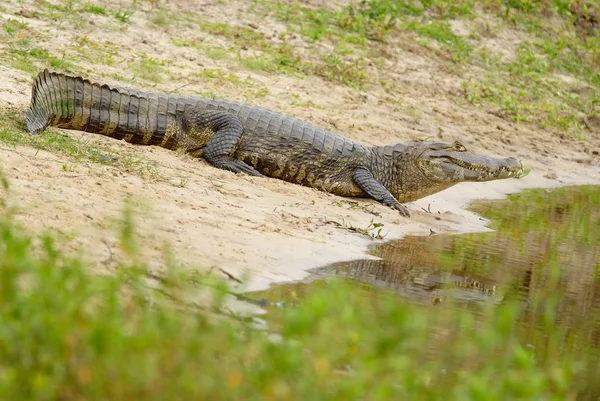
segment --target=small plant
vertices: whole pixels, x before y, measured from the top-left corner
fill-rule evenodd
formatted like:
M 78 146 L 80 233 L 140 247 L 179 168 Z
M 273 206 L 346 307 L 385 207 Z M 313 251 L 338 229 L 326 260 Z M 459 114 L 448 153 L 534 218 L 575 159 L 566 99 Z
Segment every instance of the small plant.
M 531 171 L 531 169 L 530 168 L 526 168 L 517 174 L 516 178 L 523 178 L 528 175 Z
M 340 223 L 336 221 L 330 220 L 324 220 L 325 224 L 332 224 L 337 227 L 353 233 L 358 233 L 369 237 L 373 239 L 383 239 L 386 235 L 382 235 L 382 231 L 384 224 L 382 223 L 371 221 L 367 227 L 363 228 L 357 227 L 349 223 L 344 222 Z M 341 207 L 341 203 L 337 205 Z
M 114 16 L 117 20 L 123 23 L 127 23 L 130 21 L 130 17 L 133 15 L 134 11 L 130 10 L 120 10 L 115 13 Z
M 363 230 L 367 232 L 375 239 L 382 239 L 386 236 L 382 234 L 382 230 L 384 226 L 384 223 L 376 222 L 372 220 L 371 220 L 369 225 Z
M 13 34 L 23 30 L 27 30 L 29 27 L 28 23 L 12 19 L 8 19 L 3 25 L 4 29 L 7 33 L 12 35 Z
M 102 6 L 96 4 L 88 3 L 83 6 L 82 11 L 99 15 L 108 15 L 108 13 L 106 9 Z

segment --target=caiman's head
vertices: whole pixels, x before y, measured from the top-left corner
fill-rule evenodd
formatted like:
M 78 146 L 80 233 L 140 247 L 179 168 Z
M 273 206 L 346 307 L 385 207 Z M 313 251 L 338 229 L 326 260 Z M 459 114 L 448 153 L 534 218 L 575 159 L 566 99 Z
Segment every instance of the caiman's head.
M 467 150 L 459 141 L 452 144 L 442 143 L 429 143 L 415 146 L 415 152 L 418 156 L 416 160 L 419 167 L 427 178 L 434 182 L 455 183 L 466 181 L 486 181 L 514 177 L 521 171 L 523 165 L 515 158 L 496 158 L 479 155 Z
M 396 145 L 393 149 L 392 156 L 396 176 L 387 188 L 401 202 L 412 201 L 443 190 L 461 182 L 474 181 L 487 181 L 522 176 L 522 164 L 514 157 L 504 158 L 497 158 L 480 155 L 474 153 L 458 142 L 451 143 L 412 143 L 408 145 Z

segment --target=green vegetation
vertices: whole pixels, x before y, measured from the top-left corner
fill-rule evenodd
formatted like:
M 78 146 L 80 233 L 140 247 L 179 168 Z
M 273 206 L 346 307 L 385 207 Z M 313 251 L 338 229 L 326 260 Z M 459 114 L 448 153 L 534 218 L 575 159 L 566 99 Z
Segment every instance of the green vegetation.
M 34 46 L 34 39 L 35 35 L 30 29 L 29 24 L 10 19 L 3 24 L 4 31 L 8 37 L 6 42 L 7 46 L 7 51 L 0 53 L 0 60 L 4 60 L 12 67 L 30 73 L 38 72 L 39 68 L 38 65 L 48 65 L 57 70 L 64 71 L 72 71 L 76 65 L 64 55 L 61 57 L 53 55 L 45 48 Z
M 492 108 L 492 112 L 515 122 L 532 122 L 544 127 L 569 132 L 578 137 L 587 117 L 597 116 L 598 95 L 582 95 L 577 93 L 589 85 L 600 89 L 600 75 L 597 70 L 600 63 L 600 29 L 592 30 L 590 35 L 582 36 L 574 22 L 573 14 L 570 10 L 571 1 L 560 0 L 544 2 L 526 0 L 512 1 L 488 0 L 475 9 L 475 2 L 467 0 L 451 2 L 431 0 L 415 1 L 370 0 L 347 6 L 338 11 L 327 9 L 310 9 L 295 1 L 282 2 L 267 0 L 256 0 L 257 7 L 273 12 L 277 17 L 289 24 L 289 30 L 297 32 L 313 42 L 328 40 L 336 45 L 336 52 L 320 57 L 324 64 L 316 65 L 312 72 L 328 79 L 335 79 L 354 87 L 363 87 L 367 82 L 364 64 L 351 69 L 340 68 L 341 64 L 352 65 L 352 54 L 377 63 L 377 59 L 389 57 L 385 46 L 407 47 L 407 42 L 414 42 L 406 34 L 411 31 L 423 39 L 417 42 L 431 61 L 461 76 L 474 67 L 484 68 L 481 79 L 466 78 L 462 85 L 468 92 L 466 101 L 479 107 Z M 489 51 L 485 39 L 479 35 L 477 26 L 483 26 L 487 37 L 495 37 L 505 26 L 489 30 L 489 18 L 500 17 L 514 29 L 525 31 L 532 39 L 532 43 L 525 43 L 517 47 L 515 61 L 502 61 Z M 459 35 L 449 22 L 459 20 L 471 34 L 464 36 Z M 557 78 L 555 74 L 568 74 L 581 81 L 572 83 Z M 339 52 L 340 48 L 350 49 L 348 53 Z M 414 52 L 414 45 L 409 45 L 410 52 Z
M 447 22 L 441 22 L 438 21 L 427 24 L 421 24 L 414 22 L 410 22 L 405 25 L 406 28 L 424 37 L 433 39 L 443 46 L 447 48 L 450 60 L 456 63 L 461 63 L 470 59 L 473 48 L 471 44 L 465 39 L 455 33 Z
M 446 399 L 493 400 L 520 399 L 554 400 L 594 398 L 598 393 L 594 379 L 598 355 L 588 351 L 587 342 L 559 324 L 556 306 L 561 297 L 549 288 L 534 299 L 544 312 L 530 317 L 518 301 L 508 301 L 498 308 L 482 306 L 479 310 L 443 304 L 428 308 L 388 296 L 372 297 L 339 280 L 307 290 L 297 307 L 280 310 L 277 322 L 267 331 L 255 327 L 252 319 L 231 313 L 225 303 L 230 292 L 226 283 L 205 274 L 179 272 L 171 255 L 164 258 L 168 268 L 163 276 L 152 275 L 138 253 L 131 212 L 125 214 L 121 236 L 122 261 L 113 274 L 89 275 L 86 262 L 63 255 L 50 233 L 33 238 L 14 223 L 8 210 L 0 218 L 0 317 L 3 323 L 0 338 L 0 393 L 8 399 L 43 399 L 128 400 L 141 397 L 147 400 L 182 399 L 251 400 Z M 204 294 L 202 306 L 188 300 Z M 527 316 L 527 324 L 519 324 Z
M 164 68 L 165 66 L 170 64 L 172 62 L 163 60 L 159 60 L 149 57 L 142 57 L 140 60 L 134 63 L 130 64 L 131 69 L 135 75 L 147 81 L 155 83 L 159 83 L 163 82 L 165 73 Z
M 207 22 L 192 13 L 188 18 L 199 26 L 201 30 L 214 35 L 221 36 L 229 40 L 239 49 L 252 49 L 260 53 L 251 56 L 243 57 L 238 51 L 231 49 L 227 50 L 220 46 L 206 46 L 205 51 L 210 58 L 222 59 L 228 55 L 233 58 L 238 60 L 247 68 L 254 71 L 280 72 L 304 75 L 310 72 L 311 64 L 302 61 L 300 57 L 289 45 L 284 34 L 280 36 L 282 43 L 272 43 L 261 33 L 250 28 L 229 25 L 221 22 L 215 23 Z
M 134 11 L 130 10 L 119 10 L 114 13 L 114 17 L 119 21 L 122 23 L 128 23 L 130 19 L 131 16 L 133 15 Z
M 12 19 L 8 19 L 4 24 L 4 29 L 7 33 L 12 35 L 21 31 L 29 29 L 29 25 L 26 23 Z
M 597 367 L 600 362 L 600 303 L 600 263 L 597 256 L 600 242 L 600 187 L 569 187 L 552 190 L 528 190 L 501 201 L 479 201 L 471 208 L 490 220 L 496 232 L 447 236 L 409 237 L 386 243 L 374 250 L 373 255 L 384 259 L 337 263 L 320 269 L 311 279 L 302 282 L 278 285 L 266 291 L 254 293 L 252 297 L 265 298 L 275 304 L 291 302 L 296 307 L 303 307 L 306 302 L 313 302 L 313 307 L 336 308 L 330 303 L 320 304 L 312 298 L 337 287 L 322 276 L 332 274 L 352 278 L 353 295 L 368 304 L 374 303 L 378 314 L 381 310 L 378 303 L 395 303 L 398 309 L 409 315 L 415 311 L 413 332 L 401 334 L 406 341 L 421 334 L 425 338 L 414 356 L 408 350 L 406 364 L 420 374 L 435 366 L 448 373 L 430 376 L 436 388 L 430 393 L 401 394 L 408 399 L 436 399 L 446 392 L 453 399 L 571 399 L 596 400 L 600 394 L 600 385 L 597 381 Z M 275 325 L 284 324 L 295 308 L 271 309 L 269 319 Z M 364 324 L 375 332 L 384 325 L 384 330 L 394 330 L 396 324 L 366 319 Z M 342 339 L 345 328 L 332 323 L 327 329 L 335 331 Z M 521 376 L 522 387 L 512 387 Z M 479 374 L 487 371 L 489 376 L 485 379 Z M 474 295 L 485 290 L 488 295 Z M 429 327 L 421 333 L 419 327 Z M 407 377 L 406 371 L 397 377 Z
M 224 48 L 220 46 L 206 46 L 205 51 L 206 55 L 210 58 L 215 60 L 219 60 L 227 57 L 228 55 L 227 49 Z
M 135 152 L 121 152 L 110 147 L 93 144 L 83 139 L 77 139 L 49 128 L 37 136 L 30 135 L 22 125 L 22 116 L 12 112 L 0 113 L 0 142 L 9 146 L 26 145 L 37 149 L 67 156 L 73 164 L 67 168 L 71 170 L 88 162 L 114 166 L 121 171 L 132 173 L 147 178 L 156 180 L 162 178 L 160 174 L 156 163 L 139 157 Z M 62 168 L 67 169 L 66 165 Z
M 597 191 L 576 195 L 560 190 L 550 203 L 542 194 L 526 192 L 508 199 L 500 209 L 479 206 L 477 210 L 493 220 L 498 232 L 481 236 L 458 236 L 439 256 L 444 267 L 482 275 L 503 265 L 508 276 L 513 258 L 523 255 L 536 276 L 528 304 L 524 305 L 520 280 L 509 280 L 502 305 L 460 306 L 448 301 L 434 306 L 400 299 L 388 290 L 374 298 L 373 287 L 334 280 L 325 281 L 294 295 L 295 308 L 270 309 L 268 329 L 257 329 L 256 317 L 236 315 L 227 308 L 231 292 L 226 283 L 207 274 L 180 271 L 172 255 L 165 253 L 166 272 L 160 277 L 151 275 L 137 248 L 130 212 L 125 214 L 117 269 L 100 276 L 91 274 L 90 262 L 65 255 L 51 233 L 36 235 L 19 227 L 6 202 L 7 180 L 0 174 L 0 393 L 2 399 L 78 400 L 187 399 L 243 400 L 457 399 L 480 400 L 533 399 L 598 399 L 598 316 L 589 311 L 598 296 L 591 290 L 575 300 L 568 292 L 583 274 L 594 277 L 593 289 L 600 275 L 600 264 L 584 251 L 599 243 L 598 211 L 590 206 L 600 204 Z M 141 86 L 164 84 L 171 90 L 213 97 L 227 89 L 252 102 L 269 94 L 266 83 L 258 84 L 250 77 L 258 73 L 290 75 L 301 79 L 313 75 L 366 93 L 377 84 L 404 114 L 419 119 L 425 111 L 413 105 L 402 106 L 402 57 L 423 58 L 448 79 L 461 83 L 459 91 L 443 86 L 444 94 L 465 107 L 479 108 L 514 122 L 531 124 L 580 137 L 588 118 L 598 117 L 600 100 L 600 33 L 577 26 L 579 16 L 568 0 L 457 0 L 367 0 L 336 8 L 309 8 L 302 1 L 256 0 L 248 12 L 248 21 L 274 17 L 285 26 L 231 23 L 172 8 L 173 4 L 151 0 L 151 10 L 139 0 L 127 5 L 70 0 L 37 0 L 22 15 L 2 20 L 0 62 L 32 75 L 44 67 L 80 73 L 108 74 L 115 82 L 145 81 Z M 64 171 L 78 171 L 90 163 L 98 163 L 153 179 L 161 179 L 157 165 L 134 154 L 48 130 L 36 137 L 23 131 L 22 116 L 3 111 L 0 115 L 0 145 L 6 147 L 28 146 L 65 156 Z M 93 36 L 94 26 L 124 35 L 145 17 L 186 55 L 174 61 L 158 53 L 155 44 L 143 42 L 133 52 L 117 39 Z M 338 223 L 340 228 L 382 239 L 386 230 L 382 223 L 373 222 L 364 229 Z M 309 96 L 292 95 L 294 107 L 324 108 Z M 518 32 L 514 48 L 493 46 L 506 33 Z M 59 32 L 78 32 L 64 40 L 54 40 Z M 170 81 L 180 71 L 185 80 L 175 85 Z M 568 262 L 565 249 L 579 251 Z M 174 186 L 185 187 L 188 179 L 182 177 Z M 534 207 L 550 207 L 542 213 L 530 211 Z M 98 65 L 114 67 L 110 70 L 94 71 Z M 519 219 L 505 212 L 519 209 Z M 503 256 L 488 249 L 511 251 Z M 568 225 L 555 225 L 570 215 Z M 202 303 L 195 303 L 198 293 L 204 295 Z M 39 21 L 52 23 L 39 30 Z M 190 81 L 202 87 L 185 88 Z
M 309 8 L 302 1 L 255 0 L 248 13 L 271 15 L 286 24 L 285 30 L 268 34 L 256 24 L 242 26 L 209 19 L 188 10 L 179 12 L 158 1 L 151 1 L 152 10 L 144 9 L 142 2 L 134 2 L 129 10 L 75 0 L 62 0 L 57 2 L 39 1 L 38 15 L 81 28 L 84 21 L 76 15 L 84 13 L 114 16 L 122 25 L 106 19 L 102 22 L 125 31 L 133 12 L 142 12 L 157 27 L 168 28 L 175 23 L 185 27 L 196 26 L 203 34 L 197 39 L 170 37 L 172 44 L 188 47 L 210 59 L 239 64 L 247 70 L 272 74 L 287 74 L 302 78 L 312 74 L 363 91 L 383 81 L 390 83 L 384 88 L 391 97 L 402 92 L 386 75 L 386 68 L 400 56 L 395 49 L 403 50 L 425 58 L 437 68 L 454 75 L 462 84 L 462 91 L 453 91 L 456 102 L 483 109 L 510 121 L 534 124 L 542 128 L 566 132 L 579 139 L 589 126 L 588 120 L 598 117 L 600 78 L 600 28 L 582 26 L 593 19 L 585 1 L 575 3 L 569 0 L 536 1 L 530 0 L 443 1 L 439 0 L 369 0 L 350 4 L 340 8 Z M 111 44 L 97 43 L 93 46 L 75 46 L 57 55 L 52 47 L 39 45 L 40 33 L 32 32 L 28 24 L 10 18 L 4 24 L 4 34 L 8 37 L 9 49 L 0 52 L 0 58 L 8 60 L 13 67 L 32 73 L 42 65 L 49 65 L 59 70 L 72 71 L 78 69 L 79 60 L 70 55 L 74 53 L 84 61 L 112 65 L 120 61 L 113 57 L 123 49 L 103 49 Z M 141 62 L 128 64 L 135 76 L 154 83 L 165 82 L 165 76 L 157 71 L 158 64 Z M 505 55 L 490 43 L 510 30 L 519 34 L 519 43 L 513 48 L 507 47 Z M 299 36 L 308 46 L 296 46 Z M 148 60 L 156 60 L 156 55 L 149 56 Z M 211 38 L 219 38 L 216 44 Z
M 550 194 L 543 190 L 529 190 L 509 196 L 507 200 L 500 202 L 479 202 L 471 208 L 492 221 L 491 227 L 498 231 L 488 234 L 457 236 L 443 246 L 439 247 L 441 259 L 447 268 L 459 269 L 464 272 L 487 276 L 493 274 L 504 288 L 505 298 L 513 300 L 525 298 L 529 304 L 529 313 L 537 316 L 539 324 L 531 327 L 531 341 L 537 348 L 551 330 L 562 335 L 561 340 L 551 338 L 548 344 L 563 358 L 577 354 L 581 370 L 578 379 L 586 390 L 582 399 L 597 399 L 600 395 L 600 386 L 597 381 L 597 367 L 600 362 L 600 345 L 597 340 L 600 329 L 600 310 L 596 301 L 592 307 L 585 307 L 589 299 L 597 299 L 600 289 L 600 262 L 597 257 L 600 243 L 600 187 L 567 187 L 552 190 Z
M 239 89 L 244 97 L 248 99 L 264 98 L 269 92 L 268 88 L 257 84 L 247 76 L 243 79 L 238 75 L 219 68 L 211 69 L 206 68 L 200 71 L 196 72 L 187 77 L 193 77 L 195 82 L 202 82 L 204 87 L 208 84 L 212 86 L 220 88 L 225 87 L 234 87 Z M 215 92 L 205 90 L 198 93 L 198 95 L 211 98 L 219 97 Z
M 104 7 L 99 5 L 88 3 L 89 4 L 84 4 L 82 11 L 100 15 L 107 15 L 108 13 Z

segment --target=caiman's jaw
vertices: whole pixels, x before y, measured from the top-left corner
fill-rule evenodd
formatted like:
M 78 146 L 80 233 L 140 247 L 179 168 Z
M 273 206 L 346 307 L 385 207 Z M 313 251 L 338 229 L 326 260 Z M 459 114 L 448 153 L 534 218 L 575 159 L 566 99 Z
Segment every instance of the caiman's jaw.
M 426 176 L 433 181 L 449 183 L 454 183 L 466 181 L 487 181 L 521 176 L 523 172 L 521 163 L 516 159 L 511 157 L 507 158 L 496 158 L 478 155 L 468 151 L 462 144 L 456 142 L 453 144 L 435 143 L 430 145 L 423 151 L 419 157 L 418 163 Z
M 456 158 L 450 157 L 444 157 L 432 162 L 439 164 L 440 168 L 444 171 L 446 176 L 450 175 L 449 179 L 455 177 L 462 181 L 487 181 L 506 178 L 517 177 L 522 170 L 521 162 L 514 158 L 498 159 L 479 156 L 485 164 L 472 164 Z

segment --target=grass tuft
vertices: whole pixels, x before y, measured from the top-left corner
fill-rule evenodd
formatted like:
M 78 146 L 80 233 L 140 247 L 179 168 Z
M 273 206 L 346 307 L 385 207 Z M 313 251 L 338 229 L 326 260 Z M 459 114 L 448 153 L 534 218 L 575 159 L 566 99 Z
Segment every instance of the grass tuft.
M 104 15 L 104 16 L 108 15 L 108 13 L 106 9 L 102 6 L 96 4 L 88 3 L 83 6 L 82 11 L 99 15 Z
M 58 154 L 63 154 L 73 161 L 76 165 L 89 162 L 113 166 L 125 172 L 133 173 L 145 178 L 156 180 L 161 178 L 157 163 L 142 158 L 133 153 L 117 151 L 107 147 L 92 144 L 86 141 L 73 138 L 54 129 L 48 129 L 38 135 L 30 135 L 22 124 L 23 118 L 17 114 L 10 111 L 0 115 L 0 122 L 2 126 L 0 130 L 0 142 L 13 147 L 20 146 L 28 146 Z

